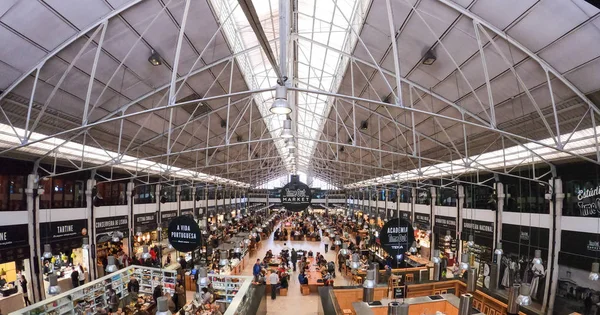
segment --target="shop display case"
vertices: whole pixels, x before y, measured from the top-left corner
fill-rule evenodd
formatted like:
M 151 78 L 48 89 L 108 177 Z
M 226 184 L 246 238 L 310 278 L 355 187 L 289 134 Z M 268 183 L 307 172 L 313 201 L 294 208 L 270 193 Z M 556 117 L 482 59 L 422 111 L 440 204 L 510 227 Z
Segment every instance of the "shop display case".
M 145 294 L 152 294 L 156 286 L 162 285 L 163 293 L 168 293 L 172 295 L 175 293 L 176 273 L 175 271 L 155 269 L 156 268 L 136 268 L 133 273 L 133 276 L 137 279 L 140 284 L 140 293 Z
M 218 298 L 218 300 L 225 300 L 228 302 L 230 302 L 240 289 L 243 282 L 241 278 L 229 276 L 219 275 L 209 275 L 209 278 L 212 284 L 213 289 L 215 290 L 215 294 Z

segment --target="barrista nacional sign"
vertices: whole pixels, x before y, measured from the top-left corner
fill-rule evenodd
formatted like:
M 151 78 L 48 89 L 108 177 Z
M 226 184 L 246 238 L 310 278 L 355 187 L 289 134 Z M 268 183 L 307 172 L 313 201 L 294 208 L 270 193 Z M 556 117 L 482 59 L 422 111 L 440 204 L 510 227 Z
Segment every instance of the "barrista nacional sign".
M 280 199 L 282 204 L 286 209 L 291 211 L 298 212 L 305 210 L 311 203 L 311 191 L 308 185 L 300 182 L 298 175 L 291 175 L 291 179 L 289 183 L 284 186 L 281 190 L 280 195 Z
M 380 235 L 380 242 L 382 247 L 390 256 L 395 257 L 402 255 L 408 251 L 412 243 L 415 239 L 412 225 L 409 221 L 402 218 L 394 218 L 389 221 L 382 227 Z
M 170 221 L 168 229 L 168 239 L 173 248 L 181 252 L 189 252 L 194 250 L 201 245 L 201 232 L 199 226 L 191 216 L 183 215 L 175 218 Z

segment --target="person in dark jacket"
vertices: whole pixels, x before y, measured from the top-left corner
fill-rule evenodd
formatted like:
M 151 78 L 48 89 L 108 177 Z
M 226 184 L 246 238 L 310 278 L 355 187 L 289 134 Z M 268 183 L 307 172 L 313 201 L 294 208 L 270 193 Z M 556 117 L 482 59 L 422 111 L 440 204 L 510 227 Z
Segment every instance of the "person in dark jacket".
M 24 302 L 25 302 L 25 306 L 28 306 L 32 304 L 29 299 L 28 296 L 27 281 L 24 275 L 20 275 L 19 282 L 20 286 L 21 286 Z
M 140 287 L 138 280 L 134 277 L 131 277 L 127 287 L 129 293 L 130 301 L 138 302 L 137 301 L 138 295 Z
M 71 273 L 71 279 L 73 288 L 77 288 L 79 285 L 79 273 L 77 269 L 73 269 L 73 271 Z
M 157 299 L 162 296 L 162 285 L 158 285 L 154 288 L 153 295 L 153 299 L 156 305 L 157 302 Z
M 110 288 L 109 291 L 108 298 L 108 302 L 110 309 L 111 312 L 116 312 L 118 308 L 119 302 L 119 298 L 113 288 Z
M 298 258 L 297 252 L 296 252 L 294 248 L 292 248 L 291 255 L 291 261 L 293 265 L 293 271 L 295 272 L 296 270 L 296 266 Z

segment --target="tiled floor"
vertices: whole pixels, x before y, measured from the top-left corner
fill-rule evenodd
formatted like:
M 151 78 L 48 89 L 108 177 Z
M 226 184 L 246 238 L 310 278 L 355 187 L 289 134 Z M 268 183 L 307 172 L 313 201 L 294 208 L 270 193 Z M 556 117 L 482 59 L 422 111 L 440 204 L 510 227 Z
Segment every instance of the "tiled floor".
M 276 300 L 271 300 L 269 291 L 267 301 L 267 308 L 268 314 L 283 314 L 312 315 L 317 314 L 318 310 L 319 297 L 316 293 L 306 296 L 302 296 L 300 292 L 300 287 L 297 277 L 299 272 L 293 272 L 291 277 L 287 296 L 277 296 Z M 284 241 L 273 241 L 272 234 L 267 240 L 263 240 L 261 248 L 256 255 L 250 257 L 252 262 L 259 258 L 262 259 L 267 251 L 271 249 L 274 254 L 278 254 L 283 248 Z M 324 245 L 320 242 L 294 241 L 287 241 L 287 246 L 291 248 L 307 250 L 312 250 L 316 255 L 316 252 L 324 253 Z M 349 285 L 350 281 L 338 274 L 335 279 L 335 286 Z M 337 262 L 336 256 L 338 252 L 330 251 L 324 255 L 327 261 L 333 261 Z M 253 265 L 251 262 L 244 270 L 242 275 L 252 275 L 252 269 Z

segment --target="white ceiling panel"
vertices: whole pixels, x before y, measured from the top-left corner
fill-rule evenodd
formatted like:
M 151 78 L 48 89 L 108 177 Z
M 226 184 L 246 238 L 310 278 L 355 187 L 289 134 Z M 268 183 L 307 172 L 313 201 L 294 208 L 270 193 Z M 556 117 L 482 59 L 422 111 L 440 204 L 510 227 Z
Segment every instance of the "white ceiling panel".
M 44 5 L 38 1 L 20 1 L 6 14 L 0 18 L 1 22 L 9 26 L 17 32 L 48 50 L 52 50 L 71 36 L 75 34 L 76 31 L 50 10 Z M 27 24 L 22 22 L 27 20 Z
M 484 20 L 490 23 L 500 29 L 504 29 L 533 5 L 538 1 L 534 0 L 477 0 L 470 10 Z
M 4 90 L 18 78 L 20 77 L 22 73 L 18 70 L 5 63 L 0 61 L 0 90 Z
M 600 87 L 600 59 L 597 59 L 583 67 L 573 71 L 565 75 L 566 78 L 584 93 L 589 93 L 598 90 Z
M 508 35 L 514 38 L 531 50 L 535 52 L 539 50 L 557 39 L 588 18 L 586 14 L 574 4 L 570 1 L 558 0 L 546 0 L 538 3 L 533 10 L 528 13 L 525 17 L 508 30 Z
M 10 43 L 10 45 L 0 45 L 0 60 L 17 69 L 24 72 L 32 70 L 45 54 L 45 52 L 19 36 L 4 27 L 0 27 L 0 43 Z
M 542 51 L 539 55 L 559 72 L 563 73 L 599 56 L 600 56 L 600 30 L 595 25 L 588 23 Z
M 101 0 L 89 0 L 85 1 L 75 0 L 46 0 L 46 3 L 72 23 L 79 29 L 82 29 L 91 24 L 99 20 L 103 16 L 110 12 L 112 10 Z

